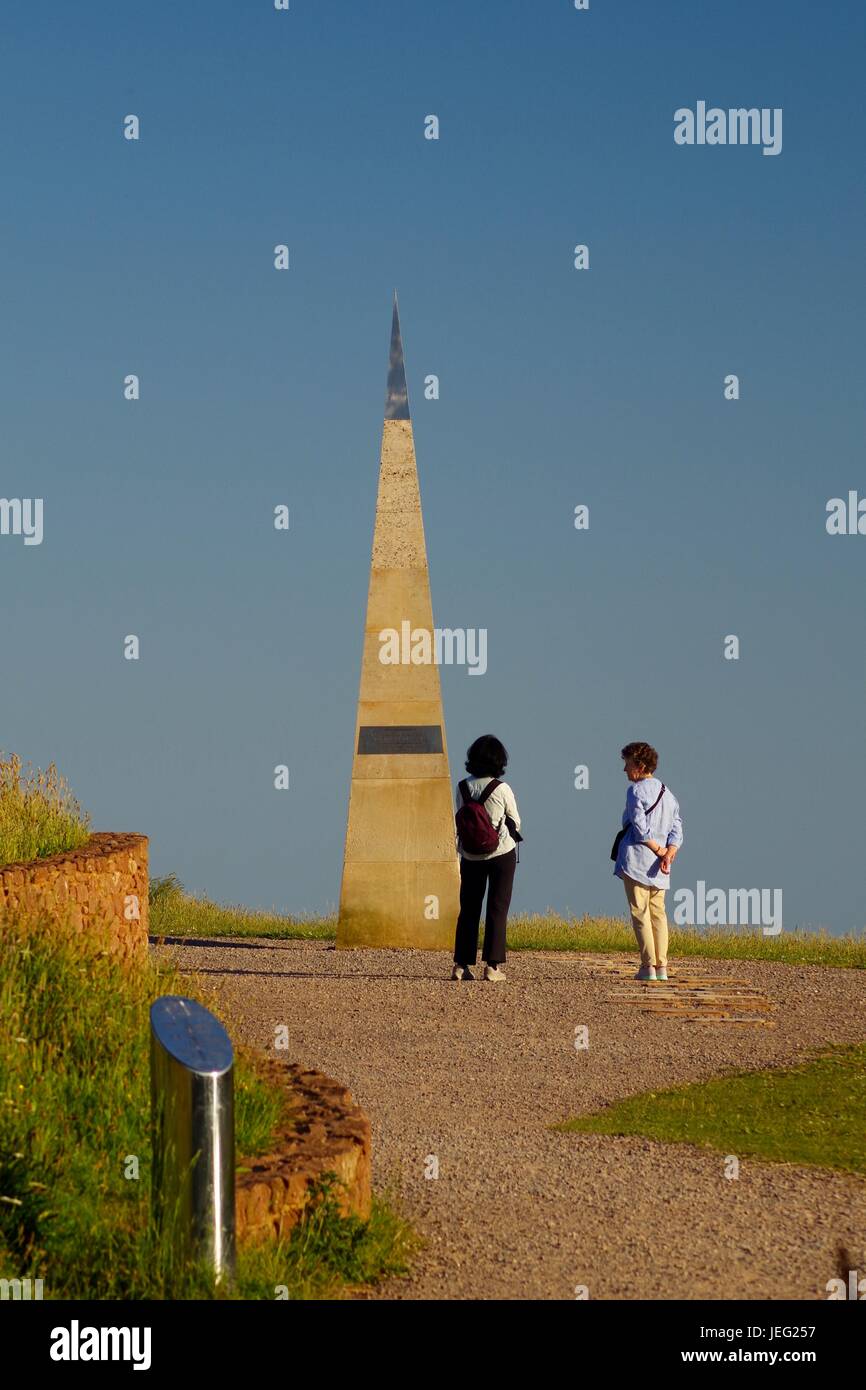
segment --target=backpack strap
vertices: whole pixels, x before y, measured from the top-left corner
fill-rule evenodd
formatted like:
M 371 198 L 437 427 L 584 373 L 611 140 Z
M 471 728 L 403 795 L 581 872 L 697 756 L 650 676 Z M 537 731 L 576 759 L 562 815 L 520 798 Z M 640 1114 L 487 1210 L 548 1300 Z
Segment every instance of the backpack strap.
M 499 780 L 493 777 L 477 799 L 479 804 L 483 805 L 488 798 L 496 789 L 501 784 Z
M 653 812 L 660 802 L 666 790 L 665 784 L 662 784 L 661 792 L 651 807 L 649 807 L 645 814 L 648 816 Z
M 468 780 L 464 779 L 458 783 L 458 788 L 462 796 L 464 805 L 469 803 L 472 799 L 469 791 Z

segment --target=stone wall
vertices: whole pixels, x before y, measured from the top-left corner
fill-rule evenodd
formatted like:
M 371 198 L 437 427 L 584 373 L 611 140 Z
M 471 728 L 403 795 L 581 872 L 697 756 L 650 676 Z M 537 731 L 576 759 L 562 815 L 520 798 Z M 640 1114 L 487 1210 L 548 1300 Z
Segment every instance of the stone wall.
M 272 1153 L 252 1159 L 239 1159 L 236 1181 L 236 1223 L 238 1240 L 253 1243 L 282 1238 L 297 1224 L 309 1203 L 316 1183 L 326 1173 L 335 1173 L 342 1183 L 333 1190 L 343 1214 L 354 1213 L 365 1219 L 369 1216 L 371 1201 L 371 1136 L 369 1120 L 343 1085 L 318 1072 L 269 1060 L 264 1069 L 274 1084 L 286 1088 L 288 1103 L 285 1122 L 277 1137 Z
M 15 863 L 0 867 L 0 919 L 5 915 L 35 921 L 67 921 L 81 933 L 105 930 L 110 951 L 128 962 L 144 960 L 147 954 L 148 926 L 148 839 L 143 835 L 97 832 L 80 848 L 38 860 Z

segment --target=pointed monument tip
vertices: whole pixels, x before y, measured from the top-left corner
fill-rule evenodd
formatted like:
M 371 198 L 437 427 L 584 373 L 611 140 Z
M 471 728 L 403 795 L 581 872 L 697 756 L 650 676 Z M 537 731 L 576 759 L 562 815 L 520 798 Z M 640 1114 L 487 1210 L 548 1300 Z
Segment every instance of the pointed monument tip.
M 408 395 L 397 299 L 397 292 L 395 287 L 393 301 L 392 325 L 385 409 L 385 419 L 410 419 Z

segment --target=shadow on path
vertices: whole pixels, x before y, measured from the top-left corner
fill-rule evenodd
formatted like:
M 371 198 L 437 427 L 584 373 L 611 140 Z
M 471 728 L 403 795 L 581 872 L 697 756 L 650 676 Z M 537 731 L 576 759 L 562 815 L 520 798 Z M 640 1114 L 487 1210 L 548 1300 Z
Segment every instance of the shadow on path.
M 150 934 L 148 940 L 150 945 L 161 946 L 173 946 L 260 950 L 273 950 L 288 949 L 288 942 L 306 947 L 318 945 L 320 939 L 296 938 L 277 938 L 263 943 L 260 938 L 248 942 L 242 938 L 226 938 L 182 937 Z M 335 950 L 329 939 L 325 938 L 321 940 L 322 950 Z
M 257 970 L 238 968 L 198 966 L 191 967 L 185 970 L 179 966 L 179 972 L 199 975 L 210 974 L 225 976 L 250 976 L 268 979 L 311 979 L 327 981 L 332 984 L 352 985 L 359 981 L 375 981 L 390 982 L 396 980 L 409 980 L 417 984 L 434 983 L 451 986 L 456 983 L 441 976 L 422 976 L 394 971 L 380 974 L 356 973 L 346 976 L 341 976 L 327 972 L 264 970 Z

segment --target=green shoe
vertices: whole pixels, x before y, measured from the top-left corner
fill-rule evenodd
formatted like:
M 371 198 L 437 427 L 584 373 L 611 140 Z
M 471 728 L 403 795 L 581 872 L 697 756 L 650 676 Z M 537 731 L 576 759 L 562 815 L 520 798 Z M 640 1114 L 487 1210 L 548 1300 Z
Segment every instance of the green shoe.
M 668 976 L 666 967 L 657 967 L 655 969 L 655 977 L 656 981 L 668 981 Z

